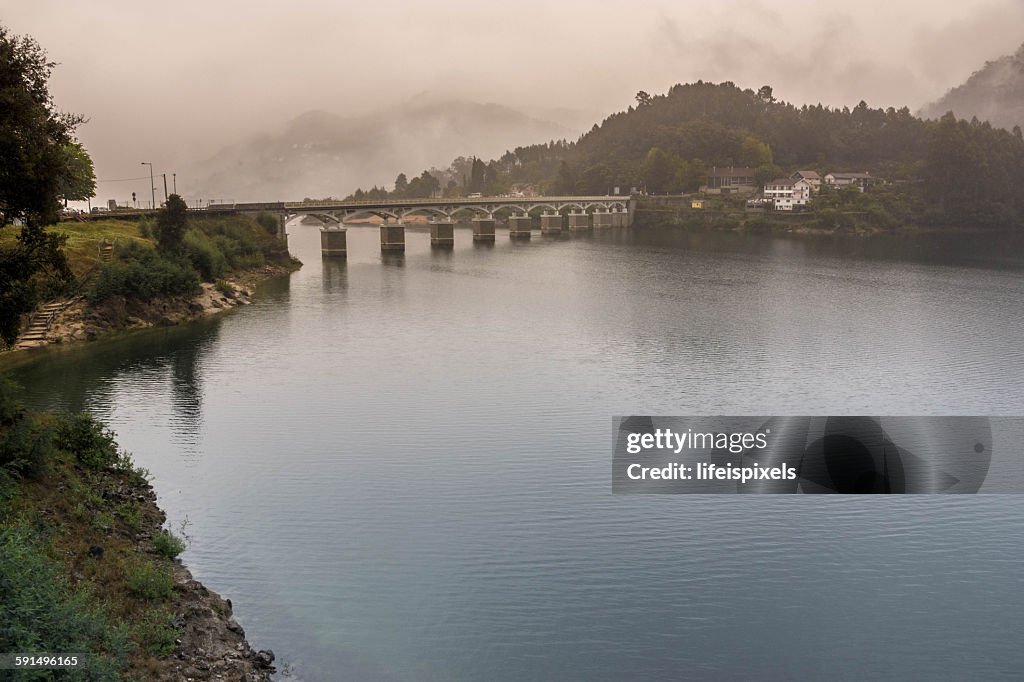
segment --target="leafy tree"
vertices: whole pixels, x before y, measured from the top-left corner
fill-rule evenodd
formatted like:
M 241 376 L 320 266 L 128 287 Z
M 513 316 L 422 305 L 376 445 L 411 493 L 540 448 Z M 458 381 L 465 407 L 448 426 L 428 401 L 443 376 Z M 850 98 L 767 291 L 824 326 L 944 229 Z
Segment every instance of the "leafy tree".
M 395 181 L 394 192 L 396 196 L 404 196 L 408 188 L 408 181 L 406 175 L 403 173 L 399 173 Z
M 566 161 L 562 161 L 559 166 L 558 170 L 558 174 L 554 184 L 551 189 L 554 194 L 561 195 L 573 195 L 575 192 L 576 178 L 574 173 Z
M 65 203 L 70 200 L 75 201 L 85 200 L 95 195 L 96 183 L 93 163 L 90 157 L 82 145 L 76 142 L 64 145 L 63 150 L 66 159 L 64 173 L 60 179 L 59 190 L 59 196 Z
M 652 194 L 663 194 L 673 191 L 679 164 L 667 153 L 658 147 L 650 149 L 644 160 L 641 169 L 641 178 L 648 192 Z
M 88 157 L 80 146 L 75 150 L 74 130 L 84 119 L 80 116 L 58 112 L 48 90 L 48 82 L 55 63 L 48 61 L 45 51 L 30 37 L 13 35 L 0 24 L 0 230 L 7 229 L 11 221 L 18 220 L 23 224 L 14 246 L 0 249 L 0 340 L 8 344 L 16 338 L 21 316 L 35 305 L 38 280 L 44 276 L 65 280 L 71 277 L 61 248 L 62 238 L 46 231 L 45 226 L 57 221 L 62 195 L 86 193 L 93 180 L 90 163 L 83 163 Z
M 469 184 L 467 188 L 470 193 L 481 193 L 485 190 L 487 167 L 481 159 L 474 158 L 472 162 L 470 173 Z
M 181 250 L 184 236 L 188 226 L 187 205 L 178 194 L 171 194 L 164 207 L 160 210 L 157 219 L 158 249 L 164 253 L 173 253 Z
M 424 170 L 418 178 L 420 187 L 420 194 L 417 196 L 430 197 L 439 192 L 441 187 L 438 179 L 428 171 Z
M 641 90 L 636 94 L 635 98 L 637 102 L 638 107 L 642 107 L 650 105 L 652 101 L 652 98 L 650 94 L 646 92 Z
M 773 94 L 773 88 L 768 85 L 764 85 L 758 90 L 757 97 L 766 104 L 771 104 L 777 102 Z

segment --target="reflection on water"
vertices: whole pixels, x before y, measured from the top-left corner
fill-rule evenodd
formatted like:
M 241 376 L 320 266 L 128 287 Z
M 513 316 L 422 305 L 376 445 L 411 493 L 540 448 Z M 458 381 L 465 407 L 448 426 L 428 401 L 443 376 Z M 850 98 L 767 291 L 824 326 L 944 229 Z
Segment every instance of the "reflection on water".
M 350 228 L 348 260 L 320 259 L 318 230 L 291 225 L 291 248 L 307 265 L 295 275 L 263 285 L 255 304 L 204 322 L 41 356 L 41 362 L 11 370 L 38 403 L 92 411 L 110 421 L 153 481 L 173 524 L 188 517 L 193 544 L 184 557 L 199 578 L 230 597 L 253 643 L 272 648 L 304 680 L 742 679 L 988 678 L 1013 676 L 1024 663 L 1015 635 L 1024 624 L 1018 550 L 1024 538 L 1024 497 L 877 499 L 626 497 L 610 495 L 611 416 L 621 414 L 1024 414 L 1021 252 L 1010 244 L 888 237 L 805 239 L 713 233 L 611 231 L 512 244 L 500 228 L 494 245 L 481 246 L 461 227 L 453 251 L 431 250 L 426 231 L 408 230 L 404 257 L 381 256 L 376 228 Z

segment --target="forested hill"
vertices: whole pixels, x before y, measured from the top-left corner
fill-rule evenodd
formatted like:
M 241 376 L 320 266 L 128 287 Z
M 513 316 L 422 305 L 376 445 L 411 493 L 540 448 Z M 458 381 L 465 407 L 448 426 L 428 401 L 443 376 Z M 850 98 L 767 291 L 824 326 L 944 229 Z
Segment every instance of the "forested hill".
M 1024 224 L 1024 142 L 1019 129 L 1009 132 L 975 120 L 968 123 L 949 114 L 936 121 L 917 118 L 906 108 L 873 109 L 863 102 L 852 109 L 805 105 L 800 107 L 775 100 L 771 88 L 741 89 L 729 82 L 718 84 L 700 82 L 674 86 L 666 95 L 637 94 L 637 104 L 610 116 L 575 142 L 559 141 L 517 148 L 490 162 L 460 158 L 433 183 L 418 182 L 420 190 L 436 184 L 447 196 L 476 192 L 498 194 L 526 184 L 543 193 L 595 195 L 637 187 L 654 194 L 698 191 L 712 167 L 752 167 L 760 184 L 797 170 L 815 170 L 823 176 L 830 171 L 867 171 L 884 182 L 890 214 L 900 221 L 943 223 L 947 225 L 1009 227 Z M 418 197 L 402 175 L 397 194 Z M 376 188 L 368 194 L 358 191 L 356 196 L 373 198 L 389 193 Z
M 987 63 L 963 84 L 951 90 L 938 101 L 925 107 L 921 115 L 932 118 L 938 117 L 949 111 L 962 118 L 976 117 L 981 120 L 986 120 L 997 126 L 1010 130 L 1024 125 L 1024 44 L 1012 55 L 1008 55 Z
M 637 105 L 607 118 L 573 144 L 518 148 L 504 159 L 511 182 L 533 180 L 547 191 L 603 195 L 611 187 L 644 187 L 650 194 L 696 191 L 714 165 L 756 167 L 759 182 L 802 169 L 819 171 L 868 171 L 898 187 L 927 207 L 931 220 L 955 222 L 966 225 L 1014 225 L 1024 223 L 1024 145 L 1019 129 L 1011 133 L 984 123 L 962 121 L 948 115 L 935 122 L 915 118 L 908 108 L 873 109 L 863 102 L 854 108 L 833 109 L 819 105 L 799 107 L 775 100 L 768 85 L 756 92 L 729 84 L 698 83 L 674 86 L 666 95 L 637 94 Z

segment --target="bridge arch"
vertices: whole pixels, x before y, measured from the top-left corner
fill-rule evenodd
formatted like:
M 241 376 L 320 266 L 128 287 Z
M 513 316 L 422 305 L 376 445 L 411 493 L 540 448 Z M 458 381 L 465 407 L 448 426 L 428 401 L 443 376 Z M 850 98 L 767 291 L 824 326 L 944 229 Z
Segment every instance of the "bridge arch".
M 450 218 L 449 213 L 444 210 L 435 207 L 423 206 L 419 206 L 408 209 L 402 212 L 402 217 L 415 215 L 418 214 L 429 214 L 438 217 L 447 219 Z
M 454 207 L 450 212 L 450 217 L 454 218 L 457 214 L 468 211 L 475 216 L 480 215 L 484 217 L 489 217 L 492 215 L 492 211 L 488 207 L 476 205 L 465 205 Z
M 576 208 L 584 212 L 586 211 L 587 206 L 592 204 L 586 205 L 582 203 L 574 202 L 568 202 L 566 203 L 562 203 L 558 205 L 557 210 L 560 213 L 563 209 L 570 208 Z
M 341 219 L 334 215 L 329 213 L 310 211 L 290 211 L 284 214 L 287 222 L 295 218 L 310 216 L 325 224 L 330 223 L 340 223 Z
M 391 219 L 398 220 L 401 216 L 396 212 L 379 209 L 371 209 L 357 210 L 344 213 L 341 218 L 342 222 L 350 221 L 359 218 L 363 218 L 376 217 L 384 219 Z

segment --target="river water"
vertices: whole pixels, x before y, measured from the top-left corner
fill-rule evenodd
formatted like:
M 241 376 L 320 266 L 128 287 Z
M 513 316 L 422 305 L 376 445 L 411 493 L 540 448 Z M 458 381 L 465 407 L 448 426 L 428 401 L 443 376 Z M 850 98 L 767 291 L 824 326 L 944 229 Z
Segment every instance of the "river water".
M 469 231 L 457 230 L 454 252 L 432 252 L 424 230 L 409 230 L 406 256 L 381 260 L 375 228 L 350 228 L 348 261 L 321 261 L 316 228 L 292 224 L 289 245 L 306 267 L 263 288 L 255 304 L 201 323 L 43 355 L 41 360 L 12 371 L 38 405 L 89 410 L 110 423 L 139 464 L 151 470 L 161 505 L 192 540 L 184 558 L 198 579 L 231 599 L 253 645 L 272 649 L 294 679 L 319 680 L 989 679 L 1022 675 L 1024 496 L 612 496 L 610 480 L 613 414 L 1024 414 L 1024 259 L 1019 245 L 932 238 L 826 239 L 615 231 L 579 238 L 511 244 L 501 229 L 494 247 L 474 246 Z

